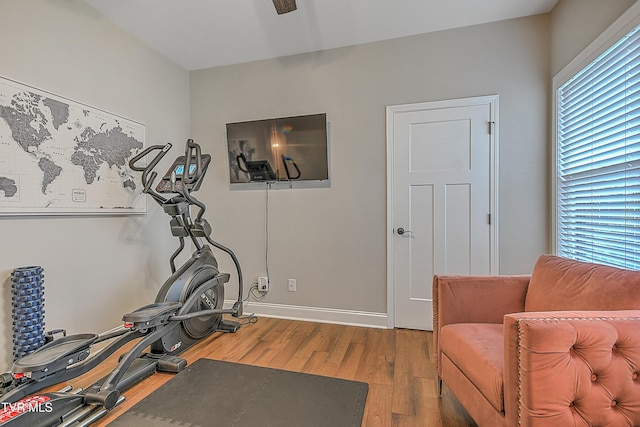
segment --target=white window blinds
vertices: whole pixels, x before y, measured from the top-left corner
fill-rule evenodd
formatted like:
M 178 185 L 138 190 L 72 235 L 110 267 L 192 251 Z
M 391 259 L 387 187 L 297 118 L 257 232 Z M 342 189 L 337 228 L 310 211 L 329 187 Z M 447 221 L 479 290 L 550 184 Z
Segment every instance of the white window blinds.
M 559 255 L 575 259 L 635 269 L 640 269 L 640 33 L 639 26 L 557 90 L 557 246 Z

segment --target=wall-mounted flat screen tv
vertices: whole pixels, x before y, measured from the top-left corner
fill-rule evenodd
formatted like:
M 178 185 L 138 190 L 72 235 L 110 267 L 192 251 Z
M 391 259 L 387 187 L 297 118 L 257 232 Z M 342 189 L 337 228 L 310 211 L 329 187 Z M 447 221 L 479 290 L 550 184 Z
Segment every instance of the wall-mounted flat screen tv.
M 229 173 L 231 187 L 254 188 L 256 183 L 285 183 L 290 187 L 328 187 L 329 173 L 328 135 L 326 113 L 309 115 L 268 119 L 231 123 L 226 124 L 229 161 Z

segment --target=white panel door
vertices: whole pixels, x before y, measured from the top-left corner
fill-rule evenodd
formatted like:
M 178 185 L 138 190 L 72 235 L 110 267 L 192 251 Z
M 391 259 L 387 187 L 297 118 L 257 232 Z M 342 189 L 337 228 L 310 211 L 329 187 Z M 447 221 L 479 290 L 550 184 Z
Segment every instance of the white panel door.
M 388 107 L 388 166 L 389 198 L 388 203 L 389 225 L 388 258 L 390 313 L 395 321 L 389 326 L 416 329 L 433 330 L 432 295 L 433 274 L 467 274 L 488 275 L 495 271 L 495 249 L 491 216 L 494 211 L 493 183 L 495 175 L 493 157 L 495 139 L 493 133 L 497 97 L 478 98 L 402 106 Z

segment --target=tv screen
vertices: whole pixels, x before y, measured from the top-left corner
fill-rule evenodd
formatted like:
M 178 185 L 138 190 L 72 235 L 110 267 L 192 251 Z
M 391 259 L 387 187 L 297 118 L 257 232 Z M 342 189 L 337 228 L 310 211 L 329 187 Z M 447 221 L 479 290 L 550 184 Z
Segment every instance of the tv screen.
M 326 113 L 231 123 L 226 124 L 229 160 L 230 185 L 260 182 L 285 182 L 290 184 L 329 181 Z

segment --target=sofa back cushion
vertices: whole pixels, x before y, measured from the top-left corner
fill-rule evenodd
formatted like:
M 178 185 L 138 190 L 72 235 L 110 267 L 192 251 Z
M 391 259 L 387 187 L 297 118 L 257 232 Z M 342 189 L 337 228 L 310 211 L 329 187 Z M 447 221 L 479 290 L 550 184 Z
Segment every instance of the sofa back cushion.
M 633 271 L 597 264 L 582 262 L 551 255 L 542 255 L 538 260 L 532 273 L 525 301 L 525 311 L 587 310 L 609 310 L 640 309 L 640 271 Z

